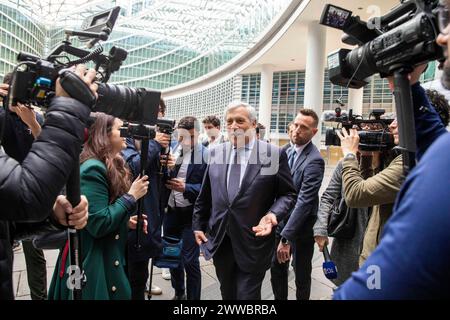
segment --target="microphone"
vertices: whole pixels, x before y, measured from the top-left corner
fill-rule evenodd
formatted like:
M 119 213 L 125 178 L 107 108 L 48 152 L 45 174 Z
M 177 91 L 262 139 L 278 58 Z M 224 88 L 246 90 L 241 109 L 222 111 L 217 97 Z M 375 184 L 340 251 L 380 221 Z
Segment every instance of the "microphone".
M 324 245 L 323 253 L 325 262 L 324 260 L 323 266 L 322 264 L 324 274 L 327 279 L 336 279 L 338 274 L 337 273 L 337 268 L 335 264 L 331 259 L 327 246 L 328 245 Z

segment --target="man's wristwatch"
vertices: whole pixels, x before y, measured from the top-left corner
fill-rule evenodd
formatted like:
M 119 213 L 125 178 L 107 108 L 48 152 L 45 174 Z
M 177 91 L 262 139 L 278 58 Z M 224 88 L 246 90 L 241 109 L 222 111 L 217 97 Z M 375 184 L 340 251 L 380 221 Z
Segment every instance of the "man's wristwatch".
M 355 160 L 357 159 L 355 154 L 353 153 L 347 153 L 349 154 L 345 155 L 344 160 L 350 159 L 351 160 Z
M 283 237 L 282 236 L 281 240 L 280 240 L 283 245 L 290 245 L 290 241 L 287 239 Z

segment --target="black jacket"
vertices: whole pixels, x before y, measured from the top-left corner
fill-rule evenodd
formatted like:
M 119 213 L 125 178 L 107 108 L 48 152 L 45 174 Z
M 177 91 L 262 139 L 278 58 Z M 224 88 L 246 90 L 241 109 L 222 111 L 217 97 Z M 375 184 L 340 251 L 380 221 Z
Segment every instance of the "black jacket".
M 46 119 L 40 135 L 33 144 L 31 149 L 21 165 L 0 150 L 0 201 L 1 205 L 0 212 L 0 299 L 13 299 L 12 278 L 12 256 L 11 243 L 14 237 L 20 233 L 20 237 L 26 237 L 28 233 L 33 233 L 43 226 L 48 225 L 45 221 L 48 217 L 57 196 L 66 182 L 71 170 L 78 161 L 82 143 L 84 138 L 84 129 L 90 113 L 90 109 L 74 99 L 62 97 L 58 97 L 53 99 L 46 115 Z M 34 222 L 36 225 L 19 224 L 11 231 L 9 227 L 9 222 Z

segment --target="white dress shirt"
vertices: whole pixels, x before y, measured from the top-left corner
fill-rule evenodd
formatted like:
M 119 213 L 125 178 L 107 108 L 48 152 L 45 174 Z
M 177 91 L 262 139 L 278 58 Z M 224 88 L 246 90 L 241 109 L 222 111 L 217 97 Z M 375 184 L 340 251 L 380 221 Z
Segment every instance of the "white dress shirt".
M 193 205 L 190 201 L 184 197 L 183 192 L 179 192 L 172 189 L 169 199 L 169 203 L 168 201 L 169 206 L 173 208 L 178 207 L 187 207 Z M 178 172 L 177 177 L 183 179 L 185 183 L 186 179 L 188 167 L 191 161 L 191 149 L 190 151 L 185 152 L 183 157 L 183 161 Z M 182 146 L 180 144 L 175 152 L 176 157 L 175 162 L 179 158 Z

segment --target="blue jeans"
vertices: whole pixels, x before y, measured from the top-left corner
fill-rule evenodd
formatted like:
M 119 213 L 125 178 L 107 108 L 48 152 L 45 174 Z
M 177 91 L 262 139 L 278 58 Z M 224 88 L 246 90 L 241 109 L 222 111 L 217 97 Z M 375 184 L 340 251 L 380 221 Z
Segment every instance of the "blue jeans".
M 182 208 L 173 208 L 169 207 L 164 219 L 164 235 L 183 239 L 182 260 L 178 268 L 170 269 L 172 286 L 175 290 L 175 295 L 180 296 L 186 293 L 187 299 L 190 300 L 200 300 L 201 292 L 201 275 L 199 259 L 200 251 L 199 246 L 196 244 L 194 234 L 192 228 L 192 220 L 193 206 Z M 185 272 L 186 274 L 186 286 L 185 283 Z

